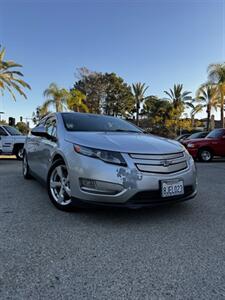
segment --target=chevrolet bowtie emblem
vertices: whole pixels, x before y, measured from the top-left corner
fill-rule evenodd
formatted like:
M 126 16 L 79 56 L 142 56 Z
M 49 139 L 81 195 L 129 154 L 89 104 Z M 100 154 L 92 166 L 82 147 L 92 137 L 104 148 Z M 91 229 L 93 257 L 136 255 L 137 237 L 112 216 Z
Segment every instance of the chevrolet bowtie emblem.
M 170 160 L 163 160 L 162 162 L 161 160 L 161 165 L 164 165 L 162 166 L 167 167 L 172 164 L 172 161 Z

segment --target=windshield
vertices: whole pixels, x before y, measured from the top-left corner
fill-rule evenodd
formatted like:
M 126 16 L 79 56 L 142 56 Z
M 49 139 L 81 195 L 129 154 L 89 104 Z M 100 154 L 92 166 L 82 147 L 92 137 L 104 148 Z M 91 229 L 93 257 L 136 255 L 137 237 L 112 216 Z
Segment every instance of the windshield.
M 9 126 L 4 126 L 4 127 L 10 135 L 14 135 L 12 136 L 18 135 L 22 135 L 20 131 L 13 127 Z
M 192 139 L 201 138 L 205 137 L 207 134 L 208 133 L 202 132 L 197 132 L 199 133 L 195 133 L 188 137 L 188 139 Z
M 101 115 L 90 114 L 68 113 L 63 113 L 62 115 L 64 123 L 65 126 L 68 131 L 72 131 L 101 132 L 134 132 L 139 133 L 143 132 L 140 129 L 126 121 L 113 117 Z
M 225 130 L 223 129 L 216 129 L 212 131 L 207 135 L 207 138 L 219 138 L 223 136 L 224 134 L 225 136 Z

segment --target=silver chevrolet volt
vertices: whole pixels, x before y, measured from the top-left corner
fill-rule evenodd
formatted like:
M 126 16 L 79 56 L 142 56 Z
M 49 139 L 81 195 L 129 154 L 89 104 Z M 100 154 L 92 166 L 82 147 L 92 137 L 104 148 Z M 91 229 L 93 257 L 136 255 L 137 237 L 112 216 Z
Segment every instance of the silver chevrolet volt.
M 194 198 L 197 192 L 195 163 L 192 158 L 181 144 L 177 142 L 145 133 L 137 127 L 121 119 L 109 116 L 81 113 L 65 112 L 67 113 L 53 113 L 42 119 L 27 138 L 24 146 L 23 173 L 25 179 L 36 178 L 46 184 L 50 199 L 57 208 L 64 210 L 68 210 L 85 205 L 98 205 L 136 208 L 178 202 Z

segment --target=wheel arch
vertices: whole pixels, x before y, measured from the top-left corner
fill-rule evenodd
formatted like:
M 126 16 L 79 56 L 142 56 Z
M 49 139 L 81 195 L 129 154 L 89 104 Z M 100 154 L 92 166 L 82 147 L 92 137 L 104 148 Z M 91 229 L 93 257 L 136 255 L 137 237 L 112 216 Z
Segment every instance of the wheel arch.
M 24 147 L 24 143 L 15 143 L 13 147 L 13 152 L 12 150 L 13 154 L 15 154 L 18 149 L 22 147 Z
M 213 155 L 214 155 L 214 151 L 213 151 L 212 147 L 206 145 L 204 146 L 203 146 L 198 149 L 198 153 L 200 153 L 200 151 L 205 150 L 209 150 L 212 154 Z

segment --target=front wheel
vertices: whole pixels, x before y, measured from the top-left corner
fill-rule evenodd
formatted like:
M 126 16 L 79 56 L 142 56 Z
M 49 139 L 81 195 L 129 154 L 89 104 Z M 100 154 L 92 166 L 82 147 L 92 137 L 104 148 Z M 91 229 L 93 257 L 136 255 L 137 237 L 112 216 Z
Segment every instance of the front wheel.
M 203 162 L 210 162 L 213 158 L 213 154 L 211 150 L 207 149 L 200 149 L 198 155 L 199 160 Z
M 61 210 L 68 211 L 72 210 L 74 207 L 72 201 L 70 183 L 69 174 L 66 166 L 64 161 L 62 160 L 56 160 L 58 161 L 54 162 L 50 169 L 48 174 L 47 185 L 48 193 L 51 201 L 57 208 Z

